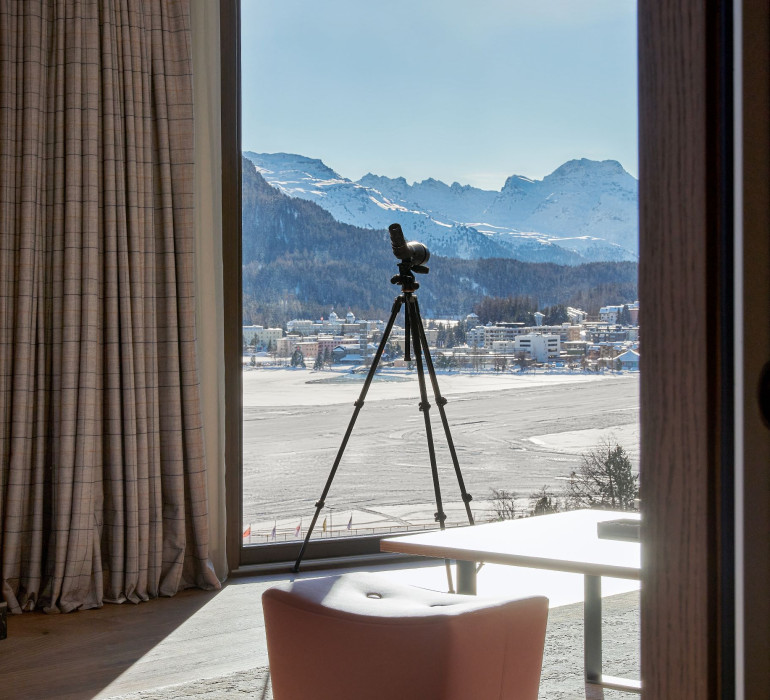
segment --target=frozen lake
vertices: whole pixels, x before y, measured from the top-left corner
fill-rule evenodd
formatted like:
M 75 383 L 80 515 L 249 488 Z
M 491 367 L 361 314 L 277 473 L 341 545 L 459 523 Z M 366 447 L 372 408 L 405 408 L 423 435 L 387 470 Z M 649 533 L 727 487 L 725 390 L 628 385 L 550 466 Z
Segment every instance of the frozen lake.
M 600 439 L 612 435 L 627 451 L 634 465 L 638 466 L 639 438 L 639 374 L 527 374 L 438 374 L 439 388 L 448 401 L 446 411 L 467 492 L 473 495 L 472 507 L 477 521 L 487 518 L 492 488 L 516 492 L 524 504 L 530 495 L 544 486 L 557 492 L 564 488 L 564 478 L 580 464 L 580 454 L 596 445 Z M 297 524 L 309 525 L 363 385 L 363 376 L 344 377 L 339 372 L 264 368 L 244 371 L 243 422 L 244 479 L 244 522 L 252 525 L 252 543 L 266 541 L 275 523 L 279 540 L 293 536 Z M 352 515 L 353 532 L 364 533 L 366 528 L 432 524 L 435 506 L 423 415 L 419 410 L 419 391 L 416 372 L 372 383 L 326 501 L 327 506 L 315 530 L 320 536 L 323 518 L 339 534 L 348 534 L 346 527 Z M 448 524 L 468 522 L 438 411 L 428 382 L 431 421 Z

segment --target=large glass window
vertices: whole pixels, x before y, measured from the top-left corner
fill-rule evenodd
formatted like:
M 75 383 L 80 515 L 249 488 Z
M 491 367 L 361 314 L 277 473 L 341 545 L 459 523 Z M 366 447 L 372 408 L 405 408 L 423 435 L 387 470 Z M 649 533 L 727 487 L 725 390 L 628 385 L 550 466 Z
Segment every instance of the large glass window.
M 593 460 L 620 454 L 638 472 L 638 244 L 635 2 L 493 2 L 480 6 L 462 2 L 381 3 L 241 1 L 242 104 L 243 544 L 278 545 L 304 539 L 400 289 L 390 281 L 398 270 L 386 229 L 393 222 L 430 249 L 429 274 L 417 274 L 419 306 L 461 471 L 477 522 L 581 504 L 584 471 Z M 332 541 L 439 526 L 415 362 L 406 357 L 403 313 L 395 322 L 315 528 L 314 539 Z M 431 387 L 427 388 L 447 526 L 468 522 Z

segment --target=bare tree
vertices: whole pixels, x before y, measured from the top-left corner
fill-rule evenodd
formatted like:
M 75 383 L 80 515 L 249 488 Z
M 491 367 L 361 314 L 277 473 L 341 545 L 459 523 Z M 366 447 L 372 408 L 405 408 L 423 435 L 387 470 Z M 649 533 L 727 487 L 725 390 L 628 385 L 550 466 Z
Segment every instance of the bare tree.
M 638 475 L 634 474 L 630 460 L 625 450 L 612 437 L 603 440 L 593 449 L 582 455 L 581 463 L 577 471 L 573 471 L 568 480 L 566 499 L 569 508 L 601 508 L 615 510 L 635 510 L 634 500 L 639 495 Z
M 517 493 L 501 489 L 492 489 L 490 501 L 492 505 L 492 509 L 495 515 L 495 520 L 499 521 L 513 519 L 516 517 L 516 509 L 515 504 Z
M 530 358 L 528 353 L 524 351 L 520 351 L 515 354 L 515 362 L 519 365 L 520 371 L 524 371 L 530 362 Z
M 536 516 L 546 514 L 559 512 L 559 503 L 555 494 L 549 490 L 545 485 L 539 490 L 530 495 L 530 506 L 532 514 Z

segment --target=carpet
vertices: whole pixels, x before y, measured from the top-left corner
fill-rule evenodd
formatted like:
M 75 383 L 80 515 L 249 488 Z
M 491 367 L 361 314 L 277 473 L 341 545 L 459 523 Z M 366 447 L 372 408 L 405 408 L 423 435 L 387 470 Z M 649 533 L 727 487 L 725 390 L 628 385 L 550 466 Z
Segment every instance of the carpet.
M 582 603 L 552 609 L 549 614 L 540 689 L 539 700 L 575 700 L 586 697 L 583 679 L 583 644 Z M 604 670 L 609 675 L 639 679 L 639 592 L 632 592 L 603 599 L 603 648 Z M 192 698 L 204 700 L 269 700 L 273 698 L 268 667 L 263 667 L 222 676 L 110 697 L 108 700 L 188 700 Z M 617 691 L 604 691 L 605 700 L 628 700 L 637 696 Z
M 236 700 L 240 699 L 259 700 L 272 700 L 273 696 L 270 681 L 269 671 L 268 667 L 263 667 L 212 678 L 201 679 L 180 684 L 146 690 L 111 697 L 107 700 L 189 700 L 193 698 L 204 700 Z
M 582 603 L 552 609 L 549 614 L 539 696 L 539 700 L 573 700 L 586 697 L 583 679 L 583 608 Z M 639 591 L 607 597 L 602 600 L 603 670 L 606 675 L 636 679 L 640 678 L 640 620 Z M 604 690 L 604 700 L 631 700 L 639 695 L 610 690 Z

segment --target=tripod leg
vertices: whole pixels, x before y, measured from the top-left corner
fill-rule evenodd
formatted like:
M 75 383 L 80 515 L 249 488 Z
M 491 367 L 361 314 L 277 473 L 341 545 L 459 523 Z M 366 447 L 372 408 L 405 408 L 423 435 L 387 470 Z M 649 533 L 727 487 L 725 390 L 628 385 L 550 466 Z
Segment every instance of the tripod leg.
M 411 340 L 411 326 L 410 315 L 408 312 L 408 306 L 406 312 L 405 310 L 404 319 L 405 338 L 404 347 L 404 359 L 407 363 L 411 361 L 411 352 L 410 348 Z
M 459 487 L 470 525 L 475 524 L 470 505 L 472 497 L 466 490 L 448 421 L 444 407 L 448 401 L 441 395 L 427 340 L 421 318 L 417 298 L 413 297 L 414 310 L 413 314 L 420 344 L 423 350 L 426 364 L 431 381 L 434 395 L 439 411 L 449 450 L 458 482 Z
M 423 413 L 431 467 L 437 511 L 434 517 L 443 531 L 446 515 L 443 510 L 432 430 L 429 413 L 431 406 L 428 400 L 422 361 L 422 352 L 418 332 L 419 319 L 415 319 L 415 298 L 407 294 L 406 305 L 406 313 L 411 315 L 410 321 L 413 338 L 413 349 L 417 368 L 420 393 L 420 409 Z
M 406 307 L 406 313 L 413 336 L 413 348 L 418 374 L 418 380 L 420 392 L 420 409 L 423 413 L 429 454 L 436 506 L 435 518 L 439 525 L 441 530 L 445 529 L 446 514 L 443 509 L 431 422 L 429 413 L 431 406 L 428 400 L 422 360 L 422 348 L 418 329 L 423 329 L 416 311 L 416 298 L 407 294 Z M 451 570 L 451 562 L 447 559 L 445 563 L 449 593 L 454 592 L 454 588 Z
M 394 302 L 389 320 L 378 347 L 358 399 L 354 404 L 355 407 L 346 431 L 319 501 L 315 505 L 316 509 L 302 545 L 299 554 L 292 570 L 296 574 L 321 511 L 325 505 L 325 500 L 332 483 L 358 416 L 383 353 L 393 326 L 404 300 L 403 295 L 399 295 Z

